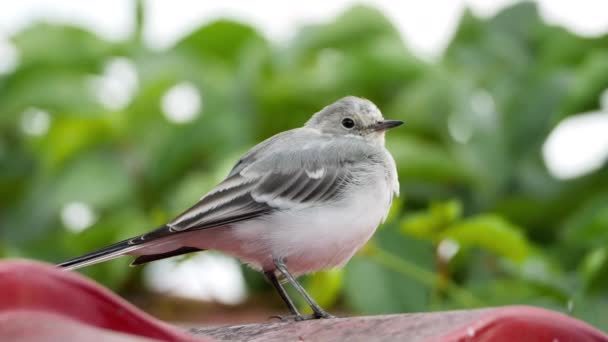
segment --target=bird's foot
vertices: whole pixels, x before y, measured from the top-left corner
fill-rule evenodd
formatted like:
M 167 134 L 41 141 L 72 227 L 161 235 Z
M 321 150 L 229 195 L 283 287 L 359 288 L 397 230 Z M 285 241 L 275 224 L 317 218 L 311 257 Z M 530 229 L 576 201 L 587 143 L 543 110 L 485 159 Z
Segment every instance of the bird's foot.
M 272 319 L 277 319 L 282 322 L 297 321 L 301 321 L 313 319 L 317 318 L 313 315 L 284 315 L 286 316 L 278 315 L 274 315 L 269 317 Z
M 303 321 L 317 319 L 325 319 L 334 318 L 336 317 L 324 311 L 323 312 L 315 313 L 311 315 L 285 315 L 287 316 L 276 315 L 270 316 L 271 319 L 275 318 L 282 322 L 296 321 Z
M 321 319 L 325 319 L 336 318 L 336 317 L 321 309 L 321 310 L 315 312 L 312 316 L 314 316 L 314 318 Z

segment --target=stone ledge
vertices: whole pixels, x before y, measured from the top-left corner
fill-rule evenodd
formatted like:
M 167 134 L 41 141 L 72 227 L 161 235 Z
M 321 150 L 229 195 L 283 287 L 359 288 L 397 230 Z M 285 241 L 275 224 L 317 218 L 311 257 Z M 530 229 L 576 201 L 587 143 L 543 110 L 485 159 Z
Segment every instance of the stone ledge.
M 522 306 L 456 311 L 340 318 L 325 320 L 315 320 L 299 322 L 276 322 L 231 326 L 193 328 L 189 331 L 195 335 L 209 337 L 218 341 L 263 341 L 267 342 L 290 341 L 557 341 L 608 341 L 608 336 L 585 323 L 557 312 L 538 308 Z

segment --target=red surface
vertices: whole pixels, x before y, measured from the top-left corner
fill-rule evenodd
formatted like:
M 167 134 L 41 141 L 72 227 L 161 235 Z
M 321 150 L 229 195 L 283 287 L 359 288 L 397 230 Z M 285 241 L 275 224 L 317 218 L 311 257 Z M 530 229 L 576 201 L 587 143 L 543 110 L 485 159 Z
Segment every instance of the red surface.
M 438 342 L 456 341 L 461 342 L 469 341 L 482 342 L 509 342 L 513 341 L 524 342 L 540 341 L 555 342 L 608 342 L 608 336 L 600 331 L 581 321 L 551 310 L 525 306 L 513 306 L 493 309 L 480 319 L 468 324 L 446 335 L 430 340 Z
M 68 317 L 49 312 L 37 311 L 14 311 L 10 312 L 0 313 L 0 341 L 23 342 L 42 342 L 46 341 L 53 342 L 61 341 L 65 342 L 72 341 L 134 342 L 147 341 L 159 341 L 156 339 L 153 340 L 148 338 L 99 328 L 91 325 L 83 324 Z
M 197 338 L 149 316 L 109 291 L 78 274 L 40 263 L 27 261 L 0 261 L 0 341 L 81 341 L 85 340 L 114 342 L 154 340 L 171 341 L 202 341 Z M 600 342 L 608 342 L 607 335 L 583 322 L 554 311 L 524 306 L 514 306 L 477 311 L 439 312 L 421 315 L 435 323 L 429 324 L 420 324 L 420 315 L 401 315 L 346 318 L 336 321 L 326 320 L 277 324 L 271 329 L 265 324 L 247 326 L 249 330 L 261 329 L 266 333 L 276 334 L 282 340 L 294 337 L 292 329 L 298 330 L 300 335 L 309 330 L 310 340 L 334 340 L 341 337 L 350 336 L 361 328 L 363 321 L 373 325 L 362 330 L 358 336 L 367 340 L 381 339 L 386 334 L 411 339 L 422 336 L 436 336 L 428 340 L 437 342 L 456 341 L 495 341 Z M 244 329 L 239 327 L 237 334 L 243 338 Z M 454 324 L 456 318 L 459 323 Z
M 0 261 L 0 340 L 15 340 L 7 337 L 25 336 L 31 339 L 37 332 L 37 324 L 47 328 L 39 332 L 39 337 L 49 336 L 51 332 L 55 334 L 64 334 L 68 338 L 80 326 L 81 330 L 87 330 L 87 326 L 166 341 L 202 341 L 194 337 L 155 319 L 139 310 L 113 293 L 78 274 L 60 269 L 50 265 L 27 261 Z M 29 322 L 20 326 L 23 331 L 15 331 L 14 316 L 23 316 L 30 317 Z M 50 317 L 44 313 L 52 313 L 51 321 L 57 322 L 55 331 L 46 321 L 39 322 L 37 318 Z M 98 334 L 90 337 L 100 337 Z

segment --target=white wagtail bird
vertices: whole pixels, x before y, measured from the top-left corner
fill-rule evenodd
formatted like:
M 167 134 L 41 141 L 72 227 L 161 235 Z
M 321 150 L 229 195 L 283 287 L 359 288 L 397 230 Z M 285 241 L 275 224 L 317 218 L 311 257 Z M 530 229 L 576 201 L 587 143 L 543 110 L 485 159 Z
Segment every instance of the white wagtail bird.
M 351 96 L 343 98 L 319 111 L 302 127 L 280 133 L 260 143 L 239 159 L 226 178 L 190 208 L 168 223 L 150 232 L 114 244 L 64 262 L 58 266 L 74 269 L 109 260 L 124 255 L 137 256 L 131 265 L 138 265 L 174 256 L 205 250 L 217 250 L 236 257 L 263 273 L 279 294 L 291 313 L 287 318 L 298 320 L 333 317 L 321 308 L 296 280 L 296 276 L 324 269 L 343 266 L 369 239 L 386 217 L 394 195 L 398 195 L 399 185 L 394 159 L 385 147 L 385 133 L 388 129 L 402 125 L 401 121 L 385 120 L 377 107 L 371 101 Z M 283 281 L 289 282 L 307 302 L 314 313 L 309 316 L 301 315 L 283 287 Z

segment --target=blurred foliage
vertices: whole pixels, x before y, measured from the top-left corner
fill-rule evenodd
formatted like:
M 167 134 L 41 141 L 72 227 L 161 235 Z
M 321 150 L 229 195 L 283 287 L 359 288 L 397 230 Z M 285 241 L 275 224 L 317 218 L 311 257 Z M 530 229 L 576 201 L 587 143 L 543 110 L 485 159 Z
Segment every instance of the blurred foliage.
M 196 29 L 169 49 L 154 52 L 143 45 L 140 32 L 145 12 L 139 7 L 136 33 L 126 42 L 110 42 L 80 28 L 36 23 L 12 37 L 21 59 L 16 70 L 0 75 L 0 253 L 5 257 L 29 257 L 55 262 L 148 230 L 182 211 L 220 180 L 240 154 L 261 140 L 277 132 L 302 125 L 311 114 L 344 95 L 359 95 L 373 100 L 388 118 L 405 120 L 407 125 L 390 133 L 387 142 L 398 163 L 402 194 L 386 223 L 364 249 L 343 270 L 320 273 L 304 280 L 321 303 L 360 313 L 402 312 L 510 304 L 541 305 L 573 314 L 608 330 L 608 171 L 606 167 L 569 181 L 556 180 L 548 172 L 541 158 L 541 145 L 562 118 L 597 108 L 599 94 L 608 87 L 608 35 L 587 39 L 541 21 L 535 4 L 523 2 L 502 11 L 492 18 L 482 19 L 467 11 L 443 56 L 431 63 L 411 54 L 393 25 L 376 9 L 355 6 L 329 23 L 304 27 L 287 43 L 274 45 L 250 26 L 222 19 Z M 137 88 L 125 107 L 118 109 L 105 107 L 91 83 L 116 58 L 127 58 L 137 71 Z M 176 125 L 164 117 L 160 99 L 173 85 L 187 81 L 201 91 L 202 114 L 191 122 Z M 129 260 L 121 259 L 83 271 L 117 290 L 140 274 L 125 267 Z M 61 219 L 62 207 L 73 201 L 85 202 L 93 208 L 97 217 L 93 226 L 79 233 L 65 229 Z M 39 137 L 22 133 L 23 114 L 33 107 L 50 113 L 49 131 Z M 248 272 L 247 277 L 260 292 L 271 290 Z

